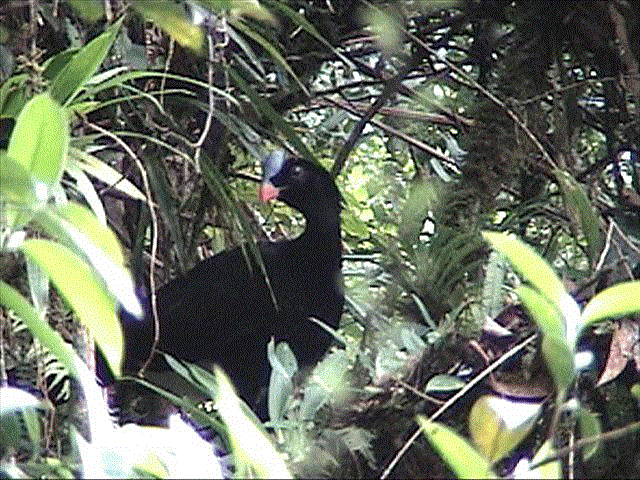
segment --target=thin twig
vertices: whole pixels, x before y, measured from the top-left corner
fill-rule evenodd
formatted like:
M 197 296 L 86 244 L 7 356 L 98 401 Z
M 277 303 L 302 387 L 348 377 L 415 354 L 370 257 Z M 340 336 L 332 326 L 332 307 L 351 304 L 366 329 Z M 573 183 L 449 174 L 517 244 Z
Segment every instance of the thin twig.
M 472 388 L 495 370 L 508 359 L 528 345 L 538 337 L 537 333 L 531 336 L 505 353 L 491 365 L 484 370 L 470 381 L 467 385 L 453 396 L 432 415 L 429 420 L 433 421 L 462 397 Z M 419 427 L 398 452 L 387 467 L 383 472 L 380 479 L 383 480 L 389 476 L 399 461 L 419 436 L 422 430 Z
M 208 68 L 207 80 L 208 82 L 208 108 L 207 117 L 200 137 L 194 146 L 195 150 L 194 157 L 196 168 L 199 172 L 199 161 L 203 144 L 208 134 L 211 127 L 213 114 L 213 106 L 214 102 L 212 85 L 213 87 L 213 69 L 214 53 L 213 36 L 211 32 L 208 32 L 207 36 L 209 49 Z
M 558 449 L 551 455 L 537 462 L 530 464 L 529 469 L 531 471 L 541 466 L 568 455 L 572 451 L 576 451 L 586 446 L 594 443 L 613 440 L 623 437 L 628 434 L 640 429 L 640 421 L 638 421 L 621 428 L 617 429 L 598 435 L 582 438 L 574 442 L 574 444 Z
M 159 341 L 159 322 L 158 318 L 154 276 L 155 272 L 155 259 L 157 254 L 158 238 L 158 223 L 156 213 L 153 205 L 151 190 L 146 170 L 142 162 L 129 146 L 129 145 L 116 135 L 103 128 L 96 124 L 90 123 L 85 119 L 86 125 L 112 139 L 125 150 L 133 160 L 140 172 L 143 184 L 152 223 L 152 239 L 151 254 L 152 260 L 149 268 L 150 284 L 151 306 L 152 315 L 154 323 L 154 340 L 149 355 L 137 374 L 142 377 L 153 357 Z
M 597 272 L 601 269 L 611 245 L 611 239 L 613 231 L 614 222 L 611 220 L 608 230 L 605 245 L 598 262 L 595 268 L 595 272 Z

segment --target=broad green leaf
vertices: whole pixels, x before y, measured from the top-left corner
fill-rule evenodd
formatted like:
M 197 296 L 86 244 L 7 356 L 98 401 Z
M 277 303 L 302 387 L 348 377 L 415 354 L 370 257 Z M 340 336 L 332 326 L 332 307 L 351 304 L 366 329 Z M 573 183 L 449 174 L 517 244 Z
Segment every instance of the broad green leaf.
M 215 367 L 215 374 L 218 386 L 218 394 L 215 399 L 217 409 L 227 426 L 230 439 L 239 471 L 235 473 L 241 477 L 247 477 L 252 474 L 259 478 L 292 478 L 282 458 L 263 430 L 258 427 L 252 420 L 245 415 L 240 406 L 240 401 L 236 395 L 231 384 L 226 376 L 219 367 Z
M 566 207 L 570 215 L 576 223 L 579 223 L 588 243 L 588 254 L 591 265 L 595 265 L 604 245 L 604 237 L 600 225 L 599 218 L 589 200 L 582 186 L 567 172 L 557 169 L 554 173 L 561 187 Z
M 92 40 L 76 53 L 71 59 L 58 73 L 53 80 L 50 88 L 51 96 L 61 104 L 67 106 L 85 85 L 88 80 L 97 70 L 102 63 L 114 41 L 124 18 L 123 16 L 103 33 Z
M 276 347 L 273 336 L 267 345 L 267 354 L 269 362 L 272 368 L 269 385 L 267 406 L 270 420 L 276 422 L 282 419 L 289 398 L 293 392 L 293 387 L 292 378 L 298 368 L 295 356 L 286 342 L 279 342 Z
M 179 43 L 184 46 L 188 47 L 199 53 L 202 52 L 204 44 L 204 35 L 201 27 L 197 26 L 188 18 L 182 5 L 170 0 L 157 0 L 150 2 L 147 0 L 133 0 L 131 3 L 132 7 L 146 19 L 152 21 L 174 38 Z
M 96 22 L 104 17 L 105 13 L 105 4 L 103 0 L 68 0 L 71 5 L 81 18 L 91 23 Z
M 76 203 L 69 202 L 59 207 L 55 207 L 38 212 L 35 217 L 36 221 L 41 225 L 52 235 L 58 238 L 77 254 L 81 255 L 99 276 L 109 291 L 127 311 L 138 317 L 143 316 L 142 308 L 135 292 L 133 281 L 129 271 L 124 267 L 124 258 L 118 241 L 112 231 L 100 223 L 90 211 Z
M 9 142 L 7 153 L 9 157 L 23 166 L 35 179 L 37 196 L 40 197 L 38 181 L 46 186 L 46 193 L 42 196 L 47 198 L 53 188 L 59 181 L 65 166 L 69 141 L 69 130 L 66 110 L 53 100 L 49 94 L 44 93 L 35 96 L 26 104 L 18 117 Z
M 602 291 L 595 295 L 587 304 L 582 311 L 581 322 L 581 327 L 584 328 L 593 323 L 612 317 L 618 317 L 629 314 L 640 312 L 640 281 L 631 281 L 617 284 Z
M 0 85 L 0 117 L 16 118 L 25 105 L 31 97 L 31 87 L 26 83 L 30 76 L 26 74 L 18 74 L 10 77 Z
M 425 387 L 425 392 L 429 393 L 432 392 L 443 392 L 459 390 L 464 387 L 466 383 L 458 377 L 451 375 L 440 374 L 434 376 L 429 379 Z
M 136 200 L 146 201 L 145 195 L 132 183 L 119 172 L 112 167 L 95 156 L 73 147 L 69 148 L 69 161 L 76 164 L 80 168 L 90 175 L 105 183 L 111 187 L 127 195 Z
M 541 348 L 547 365 L 554 379 L 556 385 L 559 391 L 563 391 L 572 383 L 575 378 L 576 372 L 574 358 L 574 350 L 569 348 L 564 340 L 548 335 L 543 337 Z
M 601 425 L 597 415 L 584 408 L 580 407 L 577 412 L 577 416 L 580 428 L 581 438 L 591 437 L 599 437 L 602 432 Z M 601 440 L 596 440 L 591 444 L 583 448 L 582 455 L 583 453 L 583 460 L 586 461 L 596 453 L 601 445 Z
M 549 335 L 567 344 L 566 329 L 564 320 L 560 312 L 550 301 L 535 290 L 525 285 L 520 285 L 515 292 L 519 298 L 523 303 L 544 335 Z
M 257 20 L 271 23 L 274 27 L 278 25 L 277 19 L 256 0 L 195 0 L 200 4 L 211 9 L 212 10 L 218 12 L 225 9 L 234 15 L 241 15 L 251 17 Z
M 514 472 L 514 478 L 519 479 L 530 479 L 549 480 L 562 478 L 562 463 L 557 459 L 530 470 L 528 469 L 522 472 L 518 471 Z M 553 447 L 552 440 L 546 440 L 535 454 L 531 462 L 532 464 L 539 462 L 548 457 L 550 457 L 555 453 L 555 449 Z
M 472 438 L 479 452 L 488 460 L 493 463 L 507 456 L 528 434 L 532 429 L 541 412 L 541 407 L 540 403 L 517 402 L 491 395 L 485 395 L 475 402 L 469 414 L 469 430 Z
M 76 313 L 81 321 L 90 329 L 93 336 L 100 347 L 113 372 L 118 373 L 121 367 L 123 343 L 122 334 L 116 312 L 116 305 L 100 283 L 95 277 L 93 272 L 85 262 L 68 248 L 49 240 L 39 239 L 31 239 L 24 242 L 20 248 L 22 252 L 36 262 L 49 277 L 58 291 Z
M 418 416 L 417 421 L 425 435 L 431 444 L 454 472 L 458 478 L 465 479 L 476 479 L 497 478 L 496 474 L 492 471 L 490 462 L 477 452 L 466 440 L 449 428 L 437 423 L 433 422 L 422 416 Z
M 37 196 L 35 179 L 31 173 L 25 169 L 23 165 L 15 161 L 3 152 L 0 152 L 0 194 L 3 219 L 2 224 L 8 228 L 15 229 L 20 227 L 31 220 L 34 211 L 44 205 L 45 198 L 38 200 Z
M 548 263 L 531 248 L 516 238 L 503 233 L 484 231 L 483 236 L 492 246 L 505 255 L 517 272 L 528 282 L 548 299 L 562 314 L 566 328 L 566 340 L 569 345 L 573 345 L 577 339 L 578 331 L 578 325 L 580 321 L 580 309 L 575 300 L 565 291 L 562 283 Z
M 510 262 L 514 268 L 525 280 L 542 293 L 557 306 L 559 307 L 561 298 L 565 293 L 563 285 L 561 281 L 550 266 L 530 247 L 516 238 L 504 233 L 484 231 L 483 236 L 494 248 L 502 253 Z
M 27 302 L 18 291 L 4 282 L 0 282 L 0 302 L 7 308 L 13 310 L 18 317 L 27 325 L 33 336 L 39 340 L 42 345 L 58 358 L 58 359 L 73 376 L 77 374 L 72 352 L 58 333 L 50 327 L 48 323 L 44 319 L 40 317 L 32 305 Z

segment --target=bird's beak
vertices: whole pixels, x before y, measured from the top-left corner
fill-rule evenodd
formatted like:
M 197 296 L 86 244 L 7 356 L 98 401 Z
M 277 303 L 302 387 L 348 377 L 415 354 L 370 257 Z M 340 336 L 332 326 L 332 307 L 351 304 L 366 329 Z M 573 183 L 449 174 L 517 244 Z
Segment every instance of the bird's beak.
M 259 194 L 259 198 L 262 203 L 266 203 L 269 200 L 277 198 L 280 192 L 280 188 L 275 187 L 269 180 L 264 180 L 260 187 Z

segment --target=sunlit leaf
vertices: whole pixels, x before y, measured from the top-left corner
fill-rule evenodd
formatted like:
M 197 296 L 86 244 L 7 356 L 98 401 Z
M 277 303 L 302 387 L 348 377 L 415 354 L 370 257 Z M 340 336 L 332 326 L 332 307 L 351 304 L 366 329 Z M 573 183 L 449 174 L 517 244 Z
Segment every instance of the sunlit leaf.
M 466 383 L 458 377 L 451 375 L 439 374 L 441 375 L 435 375 L 429 379 L 425 387 L 424 391 L 428 393 L 433 392 L 445 392 L 459 390 L 464 387 Z
M 113 372 L 120 372 L 122 357 L 123 340 L 114 302 L 95 277 L 89 266 L 68 248 L 54 242 L 42 239 L 30 239 L 23 243 L 20 249 L 42 268 L 79 318 L 91 331 L 96 341 L 101 348 Z
M 474 404 L 469 414 L 469 430 L 472 438 L 480 453 L 492 463 L 508 455 L 524 438 L 530 432 L 541 412 L 541 407 L 540 403 L 517 402 L 495 396 L 487 395 L 478 399 Z
M 193 23 L 186 13 L 182 5 L 170 0 L 156 0 L 152 2 L 145 0 L 132 0 L 131 5 L 137 11 L 146 19 L 153 22 L 163 29 L 179 43 L 184 46 L 188 47 L 199 53 L 202 52 L 204 44 L 204 35 L 201 27 Z
M 559 390 L 562 390 L 570 385 L 575 378 L 576 370 L 574 359 L 574 350 L 568 347 L 567 343 L 562 339 L 548 335 L 543 337 L 541 348 L 547 365 L 553 376 L 555 383 Z
M 15 313 L 28 327 L 33 336 L 39 340 L 42 345 L 58 358 L 58 359 L 72 375 L 76 375 L 76 369 L 73 354 L 69 348 L 58 333 L 50 327 L 47 321 L 39 316 L 34 307 L 27 302 L 18 291 L 4 282 L 0 282 L 0 301 L 6 307 L 14 311 Z
M 530 247 L 513 236 L 504 233 L 484 231 L 482 235 L 492 246 L 504 255 L 523 278 L 555 304 L 558 305 L 560 297 L 565 293 L 564 286 L 551 267 Z
M 474 449 L 466 440 L 449 428 L 437 423 L 433 422 L 422 416 L 418 416 L 417 420 L 423 432 L 431 444 L 444 460 L 458 478 L 465 479 L 476 479 L 497 478 L 496 474 L 492 471 L 489 461 Z
M 602 291 L 595 295 L 587 304 L 582 311 L 581 322 L 582 328 L 599 321 L 609 318 L 614 318 L 633 313 L 640 312 L 640 281 L 632 281 L 617 284 Z
M 124 258 L 118 241 L 113 232 L 107 227 L 101 224 L 93 214 L 85 208 L 73 202 L 69 202 L 63 205 L 38 212 L 35 219 L 41 225 L 52 235 L 58 238 L 78 254 L 82 255 L 99 276 L 109 291 L 127 311 L 138 317 L 142 317 L 142 308 L 136 295 L 132 278 L 130 272 L 124 267 Z
M 85 171 L 90 175 L 103 182 L 113 188 L 129 196 L 133 199 L 144 201 L 147 199 L 142 192 L 119 172 L 109 165 L 98 158 L 92 155 L 73 147 L 69 148 L 69 161 L 77 164 L 77 166 Z
M 106 214 L 102 202 L 98 195 L 94 186 L 85 173 L 79 168 L 75 162 L 69 162 L 66 171 L 68 175 L 76 181 L 76 188 L 82 195 L 94 214 L 103 225 L 107 225 Z
M 239 400 L 228 379 L 221 369 L 216 366 L 215 374 L 218 385 L 218 393 L 215 400 L 218 411 L 227 426 L 230 440 L 232 445 L 236 460 L 240 465 L 236 474 L 245 478 L 251 473 L 260 478 L 292 478 L 283 460 L 267 436 L 265 432 L 246 416 L 240 407 Z
M 44 93 L 35 96 L 26 104 L 18 117 L 9 142 L 7 153 L 9 157 L 23 166 L 26 171 L 30 172 L 36 182 L 41 182 L 47 189 L 45 194 L 46 198 L 54 185 L 58 183 L 64 170 L 68 150 L 69 136 L 68 120 L 66 110 L 53 100 L 49 94 Z M 36 183 L 36 191 L 39 198 L 38 184 Z
M 520 285 L 515 292 L 523 303 L 544 335 L 549 335 L 568 345 L 566 338 L 566 329 L 564 320 L 559 310 L 543 296 L 535 290 L 525 285 Z

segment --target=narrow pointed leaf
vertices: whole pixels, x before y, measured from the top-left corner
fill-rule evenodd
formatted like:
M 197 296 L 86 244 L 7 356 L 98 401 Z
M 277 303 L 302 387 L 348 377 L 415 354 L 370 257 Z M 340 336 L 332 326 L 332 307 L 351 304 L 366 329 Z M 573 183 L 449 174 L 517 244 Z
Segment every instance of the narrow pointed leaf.
M 617 284 L 602 291 L 597 294 L 590 300 L 582 311 L 581 322 L 583 328 L 595 322 L 603 320 L 607 318 L 614 318 L 633 313 L 640 312 L 640 281 L 632 281 Z
M 62 296 L 76 313 L 81 321 L 90 329 L 96 341 L 101 348 L 113 372 L 120 372 L 123 343 L 122 334 L 116 313 L 116 307 L 114 302 L 94 276 L 93 272 L 85 262 L 68 248 L 49 240 L 39 239 L 30 239 L 23 243 L 20 248 L 24 254 L 30 257 L 47 274 Z
M 428 440 L 453 471 L 457 477 L 462 479 L 473 478 L 477 479 L 498 478 L 492 470 L 489 462 L 479 453 L 462 437 L 449 428 L 435 422 L 433 422 L 422 416 L 418 416 L 417 421 Z
M 79 50 L 54 78 L 51 84 L 50 92 L 52 97 L 62 105 L 68 105 L 79 91 L 83 88 L 88 79 L 94 74 L 102 63 L 114 41 L 124 18 L 122 18 L 109 27 L 106 31 L 86 44 L 83 48 Z

